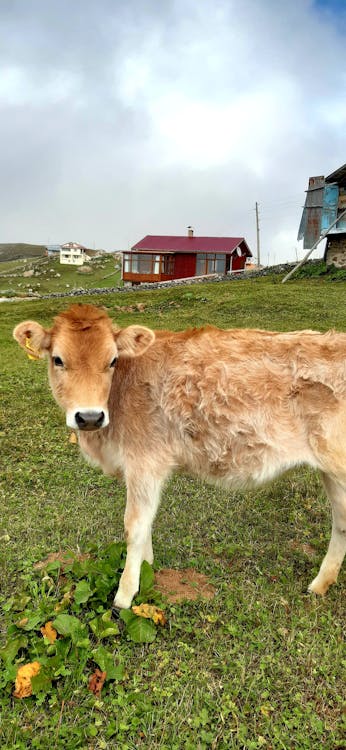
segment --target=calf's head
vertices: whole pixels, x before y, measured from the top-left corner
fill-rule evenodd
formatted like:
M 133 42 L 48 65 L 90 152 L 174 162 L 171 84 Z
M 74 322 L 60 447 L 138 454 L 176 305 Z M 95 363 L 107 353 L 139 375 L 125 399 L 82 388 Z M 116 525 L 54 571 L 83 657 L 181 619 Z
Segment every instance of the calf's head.
M 90 305 L 73 305 L 65 312 L 61 313 L 55 318 L 53 328 L 47 329 L 35 321 L 25 321 L 16 326 L 12 335 L 31 358 L 38 359 L 48 356 L 49 362 L 49 380 L 53 394 L 57 402 L 66 411 L 66 422 L 69 427 L 82 430 L 96 430 L 107 426 L 109 422 L 108 401 L 114 369 L 119 357 L 134 357 L 142 355 L 154 341 L 155 335 L 150 329 L 135 325 L 122 329 L 115 328 L 104 310 Z

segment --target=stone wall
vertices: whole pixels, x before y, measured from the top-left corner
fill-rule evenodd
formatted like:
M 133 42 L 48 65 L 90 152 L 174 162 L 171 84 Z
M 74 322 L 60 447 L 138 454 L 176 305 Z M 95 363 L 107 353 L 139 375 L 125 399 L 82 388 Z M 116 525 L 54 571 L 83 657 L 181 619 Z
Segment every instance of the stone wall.
M 327 266 L 333 265 L 337 268 L 346 268 L 346 234 L 344 235 L 332 235 L 328 237 L 328 240 L 326 256 L 326 262 Z
M 296 266 L 296 262 L 277 265 L 246 272 L 227 275 L 218 275 L 199 277 L 195 277 L 188 279 L 180 279 L 167 282 L 158 282 L 142 284 L 130 287 L 110 287 L 86 289 L 80 288 L 72 291 L 56 292 L 44 295 L 41 295 L 36 292 L 30 293 L 26 298 L 12 297 L 5 300 L 7 301 L 17 301 L 21 299 L 52 299 L 57 298 L 102 295 L 113 293 L 134 293 L 139 291 L 173 287 L 186 286 L 200 284 L 211 284 L 225 281 L 241 283 L 244 280 L 276 274 L 285 275 Z M 306 265 L 310 265 L 319 264 L 324 261 L 320 259 L 307 260 Z
M 239 282 L 253 278 L 276 274 L 286 274 L 296 266 L 296 262 L 271 266 L 248 272 L 223 275 L 218 275 L 199 277 L 195 277 L 188 279 L 181 279 L 165 282 L 142 283 L 138 285 L 130 287 L 118 287 L 96 288 L 87 290 L 81 289 L 76 289 L 70 292 L 58 292 L 40 296 L 40 299 L 45 299 L 91 295 L 107 294 L 115 292 L 118 293 L 126 293 L 161 288 L 165 288 L 194 285 L 199 284 L 211 284 L 225 281 L 234 282 Z M 316 259 L 308 261 L 308 264 L 319 264 L 322 260 Z

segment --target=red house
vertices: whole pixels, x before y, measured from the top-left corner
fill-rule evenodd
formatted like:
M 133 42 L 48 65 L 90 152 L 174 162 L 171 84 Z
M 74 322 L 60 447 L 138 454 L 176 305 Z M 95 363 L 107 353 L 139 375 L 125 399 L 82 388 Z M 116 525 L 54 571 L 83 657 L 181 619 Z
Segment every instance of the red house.
M 187 236 L 170 236 L 148 235 L 133 246 L 130 251 L 123 253 L 123 261 L 122 278 L 125 283 L 137 284 L 145 282 L 166 281 L 215 273 L 220 274 L 244 271 L 246 260 L 253 255 L 243 237 L 200 237 L 194 236 L 193 229 L 189 226 Z

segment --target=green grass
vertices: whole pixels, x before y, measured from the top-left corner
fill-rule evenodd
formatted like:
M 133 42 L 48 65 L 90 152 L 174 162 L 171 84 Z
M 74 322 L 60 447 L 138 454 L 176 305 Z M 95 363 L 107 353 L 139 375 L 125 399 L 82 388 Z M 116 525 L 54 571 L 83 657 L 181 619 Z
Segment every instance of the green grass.
M 10 261 L 14 259 L 29 258 L 34 258 L 39 257 L 44 255 L 46 249 L 44 245 L 34 245 L 27 243 L 0 243 L 0 263 Z
M 345 749 L 345 567 L 338 583 L 323 600 L 305 596 L 306 587 L 317 572 L 330 535 L 330 514 L 318 477 L 308 469 L 291 472 L 270 486 L 242 494 L 216 489 L 185 476 L 174 476 L 165 491 L 154 529 L 155 567 L 193 567 L 207 574 L 217 591 L 214 601 L 165 606 L 169 624 L 159 630 L 152 644 L 134 644 L 123 632 L 106 643 L 123 667 L 122 677 L 107 684 L 99 700 L 87 691 L 88 670 L 77 669 L 58 682 L 52 693 L 16 701 L 6 688 L 0 698 L 2 746 L 8 750 L 66 748 L 178 750 L 241 749 L 294 750 Z M 92 543 L 104 549 L 114 538 L 121 539 L 125 487 L 88 466 L 68 439 L 64 419 L 49 393 L 45 363 L 30 362 L 11 339 L 12 326 L 28 317 L 46 323 L 70 301 L 58 299 L 2 304 L 0 322 L 2 463 L 0 541 L 1 590 L 5 602 L 28 585 L 34 602 L 39 602 L 41 581 L 33 572 L 34 562 L 59 549 L 87 550 Z M 346 330 L 345 285 L 316 278 L 280 284 L 280 277 L 100 296 L 89 300 L 113 309 L 143 302 L 146 310 L 119 311 L 114 317 L 121 326 L 137 321 L 153 327 L 177 329 L 211 322 L 222 327 L 249 326 L 280 330 L 307 328 Z M 2 618 L 3 638 L 9 613 Z
M 332 264 L 327 267 L 325 262 L 322 260 L 318 262 L 307 263 L 300 268 L 296 273 L 296 278 L 302 278 L 323 277 L 327 280 L 332 281 L 346 281 L 346 268 L 338 268 Z
M 78 267 L 60 264 L 59 258 L 45 258 L 10 261 L 0 263 L 0 294 L 8 297 L 25 296 L 32 292 L 42 295 L 57 292 L 69 292 L 79 288 L 88 289 L 115 286 L 120 285 L 120 270 L 116 269 L 113 255 L 105 255 L 100 258 L 95 258 L 90 263 L 83 265 L 84 269 L 90 267 L 91 273 L 85 273 Z M 31 277 L 24 277 L 23 273 L 30 269 L 34 269 L 35 275 Z

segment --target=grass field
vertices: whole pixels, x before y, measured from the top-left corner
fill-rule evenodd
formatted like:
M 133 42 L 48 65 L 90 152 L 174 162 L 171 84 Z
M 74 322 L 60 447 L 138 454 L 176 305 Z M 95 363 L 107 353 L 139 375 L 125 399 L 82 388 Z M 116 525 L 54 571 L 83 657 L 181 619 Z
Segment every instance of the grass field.
M 268 487 L 241 494 L 209 487 L 186 476 L 175 476 L 166 488 L 154 529 L 155 567 L 193 568 L 207 575 L 217 591 L 214 600 L 162 605 L 168 621 L 152 643 L 133 643 L 126 630 L 101 639 L 115 666 L 113 679 L 106 682 L 99 698 L 86 689 L 91 667 L 85 642 L 67 654 L 49 691 L 37 689 L 36 696 L 22 699 L 12 698 L 13 684 L 7 680 L 4 660 L 0 677 L 0 745 L 8 750 L 58 748 L 91 750 L 147 748 L 153 750 L 265 749 L 269 750 L 346 749 L 345 566 L 337 583 L 323 600 L 306 595 L 307 584 L 315 577 L 330 536 L 330 514 L 318 477 L 307 468 L 291 472 Z M 35 574 L 34 563 L 59 550 L 88 551 L 95 544 L 101 555 L 114 538 L 122 539 L 124 486 L 88 466 L 79 456 L 77 447 L 69 442 L 64 418 L 48 393 L 46 363 L 30 362 L 11 339 L 12 326 L 28 317 L 46 324 L 71 300 L 7 302 L 0 307 L 2 480 L 1 486 L 0 547 L 2 619 L 2 641 L 9 626 L 12 639 L 29 627 L 18 624 L 27 610 L 33 618 L 31 631 L 23 634 L 42 641 L 36 614 L 44 610 L 43 602 L 58 600 L 67 581 L 58 583 L 55 569 Z M 154 327 L 177 329 L 209 322 L 224 327 L 246 326 L 280 330 L 306 328 L 346 330 L 346 285 L 317 279 L 294 281 L 283 286 L 277 276 L 248 281 L 219 283 L 87 298 L 112 310 L 121 305 L 114 317 L 120 325 L 138 322 Z M 73 603 L 71 609 L 83 627 L 90 621 L 90 605 Z M 90 632 L 88 648 L 100 649 L 101 636 Z M 94 615 L 100 618 L 103 607 L 94 605 Z M 15 657 L 25 662 L 25 647 Z M 144 304 L 144 311 L 133 308 L 136 301 Z
M 26 243 L 0 243 L 0 263 L 15 260 L 13 259 L 32 258 L 38 258 L 43 256 L 45 252 L 45 246 L 41 245 L 34 245 Z
M 40 258 L 0 262 L 0 296 L 12 297 L 19 296 L 25 296 L 32 293 L 43 295 L 54 292 L 68 292 L 80 288 L 87 289 L 117 286 L 120 282 L 120 270 L 115 267 L 114 255 L 103 255 L 102 257 L 93 259 L 90 263 L 86 264 L 82 268 L 60 264 L 59 258 Z M 30 277 L 24 277 L 24 273 L 30 269 L 34 269 L 34 275 Z M 89 268 L 90 272 L 84 272 Z

